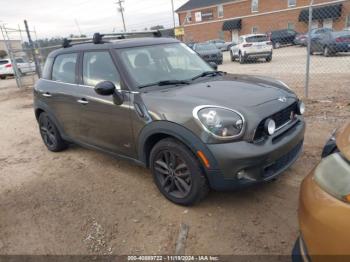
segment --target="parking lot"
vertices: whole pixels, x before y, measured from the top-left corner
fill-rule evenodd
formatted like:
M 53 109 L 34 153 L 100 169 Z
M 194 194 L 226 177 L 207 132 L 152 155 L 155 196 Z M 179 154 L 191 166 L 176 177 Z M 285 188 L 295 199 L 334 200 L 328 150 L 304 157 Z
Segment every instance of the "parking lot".
M 304 151 L 300 159 L 276 181 L 237 192 L 211 192 L 207 198 L 197 206 L 186 208 L 172 204 L 159 193 L 153 182 L 150 171 L 123 160 L 115 159 L 102 153 L 74 146 L 61 153 L 48 152 L 41 140 L 32 108 L 32 87 L 21 90 L 16 89 L 14 79 L 0 80 L 0 225 L 0 254 L 173 254 L 180 224 L 185 223 L 190 227 L 186 247 L 186 254 L 282 254 L 289 255 L 298 233 L 297 214 L 297 203 L 300 182 L 319 161 L 322 147 L 332 131 L 343 124 L 350 116 L 350 55 L 339 55 L 335 57 L 312 56 L 310 98 L 306 100 L 307 110 L 306 118 L 307 126 Z M 231 63 L 227 51 L 224 55 L 224 64 L 218 68 L 226 72 L 254 74 L 276 77 L 287 82 L 298 95 L 304 95 L 305 48 L 295 47 L 276 49 L 271 63 L 254 63 L 241 65 L 237 62 Z

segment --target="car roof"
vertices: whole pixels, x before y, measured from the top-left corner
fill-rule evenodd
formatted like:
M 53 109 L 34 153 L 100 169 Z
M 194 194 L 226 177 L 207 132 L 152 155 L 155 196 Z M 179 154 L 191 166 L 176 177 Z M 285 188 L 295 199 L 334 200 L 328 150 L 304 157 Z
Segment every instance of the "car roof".
M 173 38 L 157 37 L 152 38 L 148 37 L 146 38 L 140 38 L 124 39 L 107 42 L 100 44 L 89 43 L 85 43 L 73 45 L 71 47 L 63 48 L 58 49 L 50 53 L 49 57 L 54 57 L 61 53 L 65 53 L 75 51 L 94 50 L 118 49 L 147 46 L 164 44 L 175 43 L 179 43 L 181 42 Z

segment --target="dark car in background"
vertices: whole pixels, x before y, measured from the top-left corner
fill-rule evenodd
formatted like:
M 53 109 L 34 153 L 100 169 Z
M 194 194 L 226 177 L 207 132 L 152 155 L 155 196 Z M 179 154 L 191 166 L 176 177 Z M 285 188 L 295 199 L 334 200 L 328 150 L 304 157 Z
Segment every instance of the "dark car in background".
M 233 44 L 232 42 L 225 42 L 224 40 L 218 39 L 213 39 L 215 40 L 210 40 L 206 42 L 209 43 L 210 43 L 215 45 L 219 50 L 224 51 L 229 51 Z
M 232 190 L 273 180 L 293 164 L 302 152 L 304 138 L 305 124 L 303 119 L 304 105 L 288 86 L 280 81 L 261 76 L 233 75 L 215 70 L 183 43 L 171 38 L 150 38 L 124 39 L 106 43 L 98 33 L 93 43 L 65 44 L 63 48 L 53 51 L 47 58 L 42 78 L 36 83 L 34 90 L 34 109 L 41 136 L 48 150 L 55 152 L 62 151 L 73 143 L 131 160 L 138 164 L 151 169 L 155 183 L 162 194 L 172 202 L 183 205 L 191 205 L 203 199 L 211 188 L 217 190 Z
M 346 31 L 335 32 L 329 31 L 311 39 L 310 55 L 311 54 L 318 53 L 322 53 L 323 55 L 327 57 L 333 55 L 334 55 L 340 52 L 350 52 L 350 31 L 344 30 Z
M 300 34 L 296 35 L 294 43 L 297 45 L 306 46 L 307 46 L 308 38 L 309 33 L 308 32 L 304 34 Z M 318 37 L 323 34 L 328 32 L 332 32 L 334 30 L 330 28 L 318 28 L 316 29 L 312 29 L 311 32 L 311 39 L 317 37 Z
M 269 35 L 271 41 L 275 49 L 279 48 L 283 45 L 294 45 L 295 43 L 295 38 L 298 34 L 295 30 L 289 29 L 283 29 L 285 30 L 280 30 L 272 31 L 266 35 Z
M 219 65 L 223 63 L 223 55 L 221 51 L 213 44 L 209 43 L 198 43 L 193 46 L 193 50 L 199 54 L 206 62 L 211 63 L 209 62 L 214 62 Z

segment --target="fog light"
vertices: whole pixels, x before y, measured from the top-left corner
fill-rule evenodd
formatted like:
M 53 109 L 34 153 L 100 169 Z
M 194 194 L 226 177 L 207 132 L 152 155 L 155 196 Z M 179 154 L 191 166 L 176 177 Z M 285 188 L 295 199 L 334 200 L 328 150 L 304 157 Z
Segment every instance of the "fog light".
M 301 100 L 298 104 L 298 112 L 296 112 L 300 115 L 303 115 L 305 112 L 305 108 L 306 110 L 305 105 Z
M 237 178 L 239 179 L 243 179 L 245 174 L 245 170 L 242 170 L 237 173 Z
M 275 133 L 276 129 L 276 124 L 274 120 L 272 119 L 267 119 L 265 123 L 265 128 L 266 132 L 270 135 L 273 135 Z

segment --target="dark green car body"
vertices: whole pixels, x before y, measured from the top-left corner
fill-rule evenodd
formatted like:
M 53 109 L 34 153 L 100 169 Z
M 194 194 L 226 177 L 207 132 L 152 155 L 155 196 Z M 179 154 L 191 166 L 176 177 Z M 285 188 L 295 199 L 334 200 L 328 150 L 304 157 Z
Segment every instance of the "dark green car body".
M 121 52 L 125 49 L 139 48 L 145 46 L 179 45 L 179 41 L 172 39 L 156 38 L 146 39 L 138 39 L 121 40 L 114 43 L 78 45 L 58 50 L 50 54 L 45 67 L 43 78 L 38 81 L 34 90 L 34 106 L 37 119 L 42 112 L 46 112 L 54 123 L 65 141 L 96 149 L 131 160 L 146 167 L 150 166 L 150 153 L 155 144 L 162 139 L 172 137 L 186 146 L 198 160 L 202 167 L 210 187 L 217 190 L 232 189 L 273 179 L 293 164 L 302 151 L 305 127 L 303 117 L 297 114 L 299 98 L 281 82 L 269 78 L 253 76 L 228 74 L 221 73 L 200 77 L 185 84 L 155 85 L 139 89 L 123 61 Z M 115 103 L 115 95 L 104 96 L 97 94 L 93 86 L 86 85 L 83 81 L 84 69 L 83 58 L 86 52 L 105 52 L 109 54 L 120 77 L 120 86 L 116 92 L 123 98 L 122 104 Z M 196 113 L 201 107 L 225 108 L 239 113 L 243 120 L 241 132 L 233 138 L 221 139 L 208 132 L 197 119 Z M 67 83 L 53 79 L 53 65 L 58 56 L 63 54 L 76 54 L 76 64 L 72 68 L 74 75 L 73 83 Z M 264 129 L 264 124 L 268 118 L 276 121 L 276 132 L 272 135 L 267 135 Z M 199 150 L 205 155 L 206 159 L 198 157 Z

